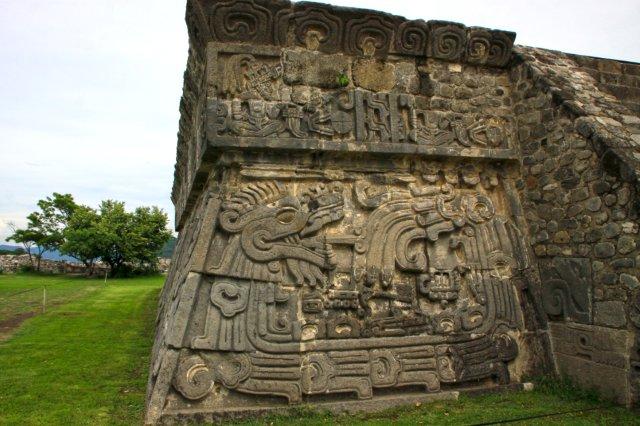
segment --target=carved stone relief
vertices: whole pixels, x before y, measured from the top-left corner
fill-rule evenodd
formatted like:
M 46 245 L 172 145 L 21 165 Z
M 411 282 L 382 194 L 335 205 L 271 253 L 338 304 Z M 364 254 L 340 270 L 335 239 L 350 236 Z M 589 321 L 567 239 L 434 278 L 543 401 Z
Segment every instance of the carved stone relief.
M 371 399 L 397 390 L 422 393 L 469 386 L 490 386 L 518 381 L 534 362 L 531 303 L 526 288 L 537 280 L 537 266 L 530 263 L 523 216 L 516 194 L 519 124 L 510 107 L 512 88 L 505 66 L 511 59 L 514 34 L 440 21 L 411 20 L 373 11 L 328 7 L 320 4 L 254 0 L 187 0 L 191 55 L 185 80 L 173 198 L 177 212 L 176 223 L 181 232 L 180 252 L 165 289 L 150 383 L 148 421 L 152 423 L 165 416 L 246 411 L 286 403 Z M 582 322 L 584 299 L 577 295 L 568 301 L 555 294 L 590 280 L 590 266 L 578 261 L 548 266 L 559 290 L 545 296 L 546 310 Z
M 247 54 L 225 55 L 219 54 L 220 67 L 219 98 L 210 100 L 209 110 L 218 111 L 209 138 L 230 137 L 293 139 L 312 139 L 342 141 L 357 141 L 363 144 L 409 144 L 439 147 L 470 148 L 494 150 L 509 150 L 514 126 L 507 117 L 478 114 L 464 114 L 430 110 L 420 107 L 422 101 L 411 94 L 375 92 L 359 89 L 346 89 L 329 91 L 302 85 L 285 85 L 282 80 L 282 65 L 273 57 L 257 57 Z
M 625 403 L 640 398 L 640 295 L 638 291 L 637 194 L 626 165 L 609 163 L 612 142 L 631 143 L 626 128 L 635 118 L 610 97 L 600 95 L 588 72 L 573 72 L 602 62 L 522 47 L 513 55 L 514 33 L 441 21 L 409 20 L 386 13 L 283 0 L 187 0 L 189 55 L 184 82 L 173 193 L 180 241 L 162 297 L 149 385 L 147 421 L 154 424 L 161 418 L 250 413 L 289 402 L 327 402 L 387 397 L 398 392 L 428 392 L 517 381 L 526 375 L 555 371 L 572 376 L 578 383 L 594 386 Z M 625 76 L 634 64 L 619 64 Z
M 461 24 L 443 21 L 408 20 L 395 16 L 348 8 L 328 8 L 318 4 L 274 2 L 265 2 L 245 0 L 217 1 L 205 1 L 205 5 L 214 3 L 202 11 L 208 19 L 210 36 L 214 40 L 222 42 L 241 42 L 266 45 L 297 46 L 328 53 L 341 51 L 358 56 L 386 56 L 391 53 L 456 61 L 467 61 L 471 63 L 502 67 L 509 62 L 515 37 L 515 33 L 474 27 L 468 28 Z
M 592 322 L 592 283 L 590 259 L 584 258 L 565 258 L 557 257 L 551 261 L 541 265 L 541 273 L 545 278 L 542 288 L 543 302 L 547 314 L 553 318 L 562 318 L 581 323 L 588 324 Z
M 563 323 L 555 322 L 550 324 L 550 329 L 557 366 L 562 373 L 581 383 L 597 389 L 604 395 L 623 403 L 629 403 L 630 384 L 628 377 L 634 374 L 628 355 L 631 341 L 629 334 L 626 330 L 614 330 L 609 328 L 573 323 Z
M 190 333 L 174 377 L 174 389 L 186 399 L 197 401 L 210 394 L 205 391 L 216 383 L 240 393 L 281 396 L 294 403 L 311 394 L 353 393 L 359 398 L 370 398 L 378 388 L 418 385 L 429 391 L 437 391 L 443 383 L 460 383 L 492 377 L 500 383 L 509 383 L 508 363 L 518 356 L 517 332 L 522 325 L 513 280 L 530 266 L 518 228 L 497 207 L 494 198 L 501 198 L 500 179 L 494 168 L 421 161 L 417 174 L 354 173 L 347 179 L 313 183 L 291 176 L 282 180 L 263 179 L 230 187 L 218 213 L 217 227 L 203 270 L 207 277 L 200 282 L 201 294 L 190 320 Z

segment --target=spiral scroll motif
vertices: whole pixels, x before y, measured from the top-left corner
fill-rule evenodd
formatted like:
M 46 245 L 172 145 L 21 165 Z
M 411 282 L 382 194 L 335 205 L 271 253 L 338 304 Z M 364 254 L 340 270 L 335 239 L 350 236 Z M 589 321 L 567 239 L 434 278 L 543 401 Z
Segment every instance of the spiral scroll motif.
M 516 33 L 474 27 L 469 29 L 460 24 L 444 21 L 407 20 L 386 14 L 374 14 L 369 11 L 357 12 L 336 10 L 315 4 L 292 4 L 251 0 L 227 0 L 213 3 L 207 13 L 210 33 L 217 42 L 238 42 L 286 46 L 301 46 L 327 53 L 337 53 L 342 51 L 346 54 L 384 57 L 390 52 L 404 55 L 423 56 L 450 61 L 463 61 L 474 64 L 502 67 L 509 62 Z M 189 12 L 187 19 L 193 22 L 189 26 L 192 40 L 205 40 L 209 31 L 199 31 L 195 20 L 196 12 Z
M 231 388 L 237 387 L 239 383 L 245 380 L 249 377 L 251 370 L 251 360 L 247 354 L 228 353 L 223 355 L 222 359 L 218 363 L 216 367 L 216 374 L 218 378 L 226 387 Z
M 483 29 L 470 29 L 469 31 L 466 55 L 467 62 L 475 64 L 484 64 L 487 62 L 492 47 L 491 42 L 491 33 Z
M 323 353 L 312 353 L 307 356 L 302 365 L 302 378 L 301 383 L 303 391 L 308 394 L 325 392 L 328 387 L 330 378 L 333 374 L 332 367 L 327 355 Z
M 428 27 L 425 21 L 419 20 L 403 22 L 398 28 L 396 35 L 396 48 L 399 53 L 410 55 L 425 55 L 426 53 L 428 37 Z
M 495 208 L 491 200 L 487 197 L 480 194 L 465 197 L 464 202 L 464 207 L 468 217 L 471 221 L 477 224 L 485 222 L 495 216 Z
M 487 60 L 487 65 L 498 66 L 504 66 L 509 62 L 513 45 L 515 38 L 515 33 L 509 32 L 493 32 L 491 42 L 491 46 Z
M 294 32 L 296 45 L 307 46 L 311 44 L 309 38 L 316 37 L 318 44 L 317 49 L 323 52 L 332 53 L 339 51 L 342 39 L 343 25 L 341 19 L 320 8 L 308 8 L 303 11 L 299 11 L 289 17 L 289 22 L 294 22 L 295 28 Z
M 466 31 L 462 25 L 447 23 L 433 23 L 431 32 L 429 56 L 439 59 L 454 61 L 461 59 L 466 45 Z
M 175 389 L 186 398 L 192 400 L 197 400 L 203 398 L 212 390 L 214 383 L 214 374 L 200 356 L 194 355 L 186 358 L 182 359 L 178 366 L 173 382 Z
M 255 3 L 249 0 L 240 0 L 220 3 L 216 3 L 213 7 L 210 19 L 210 27 L 216 39 L 223 42 L 240 42 L 267 43 L 270 41 L 272 32 L 272 14 L 270 10 Z
M 388 53 L 391 41 L 393 36 L 394 26 L 392 22 L 379 16 L 366 16 L 360 19 L 353 19 L 347 23 L 345 34 L 345 49 L 349 54 L 366 55 L 373 54 L 377 56 L 384 56 Z
M 401 370 L 400 363 L 395 358 L 392 352 L 386 349 L 382 349 L 378 350 L 372 350 L 370 354 L 371 362 L 371 379 L 373 386 L 377 386 L 381 387 L 394 385 L 397 380 L 397 376 Z

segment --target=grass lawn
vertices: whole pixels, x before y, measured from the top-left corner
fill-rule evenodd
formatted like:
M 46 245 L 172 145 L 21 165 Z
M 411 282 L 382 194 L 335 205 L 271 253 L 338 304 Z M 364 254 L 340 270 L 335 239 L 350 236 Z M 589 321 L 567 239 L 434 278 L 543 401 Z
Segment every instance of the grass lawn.
M 105 286 L 102 281 L 31 275 L 0 276 L 0 296 L 40 286 L 55 279 L 68 282 L 59 286 L 68 286 L 66 298 L 61 296 L 57 305 L 27 320 L 7 339 L 0 343 L 0 425 L 116 424 L 135 425 L 142 422 L 148 361 L 153 335 L 156 301 L 163 279 L 158 277 L 112 280 Z M 640 424 L 640 414 L 598 400 L 593 394 L 576 390 L 567 385 L 539 381 L 535 391 L 469 398 L 463 397 L 457 402 L 443 402 L 388 411 L 374 415 L 338 416 L 311 414 L 300 412 L 287 417 L 271 417 L 242 424 L 341 425 L 366 424 L 372 425 L 455 424 L 478 424 L 562 412 L 566 414 L 526 420 L 518 424 Z
M 72 279 L 59 287 L 68 285 L 67 294 L 72 300 L 60 304 L 26 321 L 11 337 L 0 344 L 0 424 L 32 425 L 47 424 L 133 424 L 141 422 L 150 349 L 152 342 L 156 302 L 164 277 L 109 280 L 106 287 L 101 280 Z M 18 282 L 23 282 L 26 289 L 52 282 L 51 276 L 0 276 L 0 288 L 7 282 L 17 291 Z M 69 278 L 57 276 L 61 281 Z
M 0 340 L 4 331 L 2 325 L 6 323 L 13 328 L 15 323 L 42 312 L 43 307 L 44 291 L 46 287 L 46 308 L 50 308 L 74 299 L 82 298 L 104 285 L 104 281 L 99 279 L 91 279 L 58 275 L 12 274 L 2 274 L 0 278 Z
M 600 401 L 595 397 L 587 393 L 573 390 L 570 385 L 557 385 L 538 382 L 538 388 L 530 392 L 519 392 L 471 397 L 461 396 L 457 402 L 442 402 L 427 404 L 415 407 L 402 407 L 375 414 L 347 415 L 321 415 L 303 412 L 289 416 L 270 417 L 257 421 L 245 421 L 242 426 L 270 424 L 274 425 L 283 424 L 300 426 L 333 425 L 458 425 L 475 425 L 508 423 L 522 425 L 640 425 L 640 413 L 635 412 Z

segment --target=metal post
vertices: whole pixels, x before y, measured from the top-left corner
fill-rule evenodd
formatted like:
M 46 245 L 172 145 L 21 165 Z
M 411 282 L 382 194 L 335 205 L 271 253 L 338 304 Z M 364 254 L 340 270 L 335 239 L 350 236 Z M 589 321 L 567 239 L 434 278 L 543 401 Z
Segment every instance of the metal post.
M 42 309 L 43 315 L 46 311 L 46 286 L 44 286 L 43 289 L 43 305 Z
M 107 282 L 107 278 L 108 272 L 106 269 L 105 272 L 104 283 L 106 286 Z

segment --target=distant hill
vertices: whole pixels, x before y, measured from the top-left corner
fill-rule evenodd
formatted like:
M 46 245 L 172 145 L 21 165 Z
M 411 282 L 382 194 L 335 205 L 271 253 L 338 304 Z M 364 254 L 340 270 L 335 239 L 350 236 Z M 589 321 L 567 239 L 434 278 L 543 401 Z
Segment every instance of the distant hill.
M 0 255 L 13 254 L 24 254 L 25 252 L 23 248 L 21 247 L 17 247 L 4 245 L 0 245 Z
M 54 260 L 54 261 L 61 260 L 73 262 L 78 262 L 75 258 L 69 256 L 63 255 L 56 250 L 52 251 L 47 251 L 43 253 L 43 259 Z M 22 249 L 22 246 L 9 245 L 5 244 L 0 244 L 0 251 L 14 251 L 17 249 Z M 32 253 L 34 253 L 34 249 L 31 249 Z
M 0 254 L 22 254 L 25 253 L 24 248 L 21 246 L 10 245 L 4 244 L 0 244 Z M 17 250 L 20 252 L 16 253 L 15 253 L 16 251 Z

